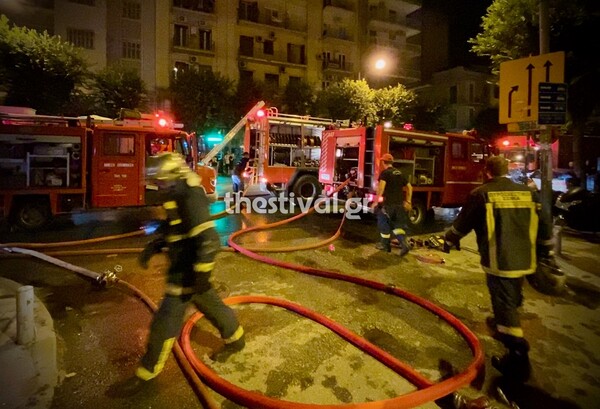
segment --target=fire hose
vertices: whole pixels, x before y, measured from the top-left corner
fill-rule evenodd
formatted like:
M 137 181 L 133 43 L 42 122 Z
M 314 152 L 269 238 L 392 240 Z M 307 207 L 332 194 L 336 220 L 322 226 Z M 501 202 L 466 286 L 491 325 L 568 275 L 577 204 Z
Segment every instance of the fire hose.
M 308 274 L 333 279 L 343 280 L 401 297 L 418 305 L 437 315 L 458 331 L 468 344 L 475 357 L 464 371 L 436 384 L 421 375 L 409 366 L 355 334 L 325 317 L 291 302 L 274 298 L 258 296 L 249 296 L 235 297 L 225 299 L 226 304 L 253 303 L 263 303 L 275 305 L 288 309 L 322 324 L 403 376 L 420 389 L 414 392 L 382 401 L 345 405 L 313 405 L 282 401 L 270 398 L 258 393 L 246 391 L 220 378 L 196 357 L 191 347 L 190 334 L 195 322 L 201 318 L 202 314 L 196 312 L 185 324 L 178 344 L 174 347 L 175 355 L 203 404 L 213 409 L 216 404 L 198 377 L 198 374 L 214 390 L 240 404 L 253 408 L 281 409 L 328 408 L 384 408 L 413 407 L 446 396 L 474 380 L 483 363 L 483 353 L 477 337 L 458 319 L 433 303 L 399 288 L 373 281 L 324 270 L 288 263 L 257 254 L 255 251 L 280 252 L 320 247 L 333 241 L 339 237 L 345 216 L 334 236 L 315 244 L 291 247 L 269 248 L 242 247 L 233 240 L 239 236 L 254 231 L 277 227 L 306 216 L 314 210 L 314 206 L 309 211 L 278 222 L 249 228 L 233 233 L 229 238 L 228 243 L 230 247 L 244 255 L 259 261 Z M 134 287 L 115 277 L 98 276 L 95 280 L 104 283 L 110 281 L 119 284 L 136 294 L 153 311 L 157 307 L 150 299 Z M 143 234 L 137 231 L 128 234 L 81 241 L 76 244 L 92 243 Z M 113 252 L 133 252 L 141 249 L 109 249 Z M 48 246 L 47 243 L 35 243 L 32 247 Z M 69 244 L 74 242 L 53 243 L 54 246 Z M 32 255 L 30 251 L 12 251 Z M 338 187 L 337 191 L 347 184 L 349 180 Z M 76 272 L 83 274 L 81 270 L 70 268 Z M 46 261 L 52 261 L 46 254 Z

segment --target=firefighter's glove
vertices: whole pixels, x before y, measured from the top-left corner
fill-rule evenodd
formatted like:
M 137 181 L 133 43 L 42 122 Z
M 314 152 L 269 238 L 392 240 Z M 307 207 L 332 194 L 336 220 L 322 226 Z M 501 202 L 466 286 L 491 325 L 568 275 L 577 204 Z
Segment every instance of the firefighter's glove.
M 138 258 L 139 263 L 144 269 L 148 269 L 148 264 L 152 257 L 155 255 L 163 252 L 163 248 L 166 246 L 166 242 L 163 238 L 158 238 L 148 243 L 140 254 Z
M 443 252 L 448 253 L 450 253 L 451 248 L 453 247 L 460 251 L 460 237 L 454 233 L 450 230 L 448 230 L 445 234 L 443 242 Z

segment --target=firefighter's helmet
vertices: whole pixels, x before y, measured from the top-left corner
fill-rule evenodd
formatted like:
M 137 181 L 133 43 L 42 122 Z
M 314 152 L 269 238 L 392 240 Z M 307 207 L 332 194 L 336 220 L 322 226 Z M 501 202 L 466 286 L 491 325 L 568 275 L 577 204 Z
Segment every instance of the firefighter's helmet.
M 173 181 L 181 178 L 183 174 L 189 171 L 189 168 L 185 160 L 180 154 L 170 152 L 148 157 L 146 163 L 146 180 L 165 181 Z

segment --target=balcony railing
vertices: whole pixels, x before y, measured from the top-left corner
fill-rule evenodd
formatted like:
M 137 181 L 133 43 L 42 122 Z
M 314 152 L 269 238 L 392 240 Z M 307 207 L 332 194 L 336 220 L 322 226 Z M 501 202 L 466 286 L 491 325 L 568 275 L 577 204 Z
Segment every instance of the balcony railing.
M 275 52 L 272 54 L 265 53 L 261 51 L 244 49 L 240 48 L 238 53 L 240 57 L 274 62 L 291 64 L 306 65 L 306 56 L 297 56 L 290 55 L 286 52 Z
M 348 0 L 324 0 L 323 5 L 324 3 L 324 7 L 330 6 L 339 8 L 344 9 L 350 11 L 354 11 L 354 5 Z
M 332 60 L 329 61 L 325 60 L 322 62 L 322 66 L 323 70 L 334 70 L 339 71 L 352 72 L 354 69 L 354 64 L 350 62 L 343 62 Z

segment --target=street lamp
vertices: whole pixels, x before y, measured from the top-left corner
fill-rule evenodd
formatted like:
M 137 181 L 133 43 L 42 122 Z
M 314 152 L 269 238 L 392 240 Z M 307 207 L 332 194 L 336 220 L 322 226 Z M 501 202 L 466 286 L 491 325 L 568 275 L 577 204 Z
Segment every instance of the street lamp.
M 386 68 L 387 64 L 387 60 L 383 58 L 379 58 L 374 61 L 374 63 L 371 59 L 372 68 L 373 66 L 374 70 L 380 73 Z M 366 79 L 366 75 L 364 78 L 361 76 L 361 72 L 359 70 L 358 75 L 358 80 L 365 79 Z

